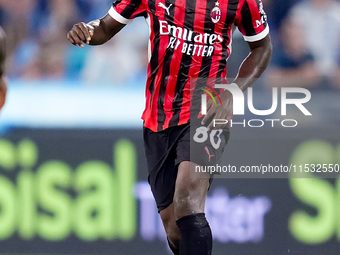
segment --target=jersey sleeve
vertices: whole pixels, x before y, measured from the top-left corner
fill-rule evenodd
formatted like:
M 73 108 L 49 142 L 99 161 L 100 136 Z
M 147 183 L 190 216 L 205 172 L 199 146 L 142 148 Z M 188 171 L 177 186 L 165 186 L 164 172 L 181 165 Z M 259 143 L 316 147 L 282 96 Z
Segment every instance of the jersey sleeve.
M 146 9 L 145 5 L 142 0 L 118 0 L 113 3 L 113 5 L 109 11 L 109 15 L 117 21 L 123 24 L 127 24 L 131 23 L 134 18 L 138 16 L 146 16 Z
M 252 42 L 258 41 L 266 37 L 269 33 L 269 28 L 267 20 L 267 16 L 263 8 L 262 0 L 244 0 L 243 4 L 241 5 L 236 18 L 236 24 L 241 33 L 243 34 L 245 41 Z

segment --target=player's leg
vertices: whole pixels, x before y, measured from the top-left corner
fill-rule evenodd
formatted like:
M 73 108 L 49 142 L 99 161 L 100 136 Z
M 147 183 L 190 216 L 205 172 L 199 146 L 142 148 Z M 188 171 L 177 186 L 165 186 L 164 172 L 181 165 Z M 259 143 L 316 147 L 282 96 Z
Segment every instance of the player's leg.
M 145 152 L 147 159 L 149 175 L 148 180 L 150 184 L 152 192 L 157 204 L 157 207 L 161 217 L 167 236 L 171 250 L 177 255 L 179 254 L 179 248 L 180 232 L 177 226 L 174 211 L 173 199 L 175 190 L 175 185 L 177 177 L 177 170 L 175 164 L 177 140 L 183 136 L 184 131 L 186 131 L 185 126 L 173 127 L 161 132 L 154 132 L 144 127 L 144 140 Z
M 196 120 L 192 118 L 190 129 L 178 140 L 176 150 L 177 154 L 176 157 L 177 175 L 173 203 L 176 223 L 180 230 L 181 236 L 179 248 L 181 255 L 210 255 L 212 251 L 212 235 L 211 230 L 204 213 L 206 199 L 208 190 L 210 186 L 211 175 L 208 173 L 192 171 L 198 166 L 204 166 L 215 165 L 219 163 L 222 154 L 229 136 L 228 130 L 224 130 L 206 131 L 209 138 L 205 140 L 201 139 L 199 141 L 195 140 L 197 130 L 205 128 L 200 125 L 200 119 Z
M 171 205 L 161 211 L 160 212 L 160 216 L 162 220 L 166 233 L 168 241 L 169 246 L 172 251 L 175 255 L 179 255 L 180 230 L 176 224 L 176 220 L 174 210 L 174 204 L 172 203 Z
M 190 164 L 193 168 L 197 165 L 188 161 L 184 161 L 179 164 L 174 197 L 174 204 L 175 214 L 176 220 L 183 217 L 188 215 L 200 213 L 204 213 L 204 210 L 206 198 L 209 187 L 210 176 L 209 173 L 195 173 L 194 177 L 190 175 Z
M 210 228 L 205 218 L 204 211 L 205 202 L 209 185 L 209 177 L 204 173 L 198 178 L 190 178 L 189 166 L 193 163 L 186 161 L 179 164 L 178 171 L 178 177 L 176 181 L 176 186 L 174 198 L 174 202 L 166 208 L 160 211 L 160 215 L 165 229 L 170 247 L 174 254 L 193 254 L 197 255 L 204 254 L 211 254 L 212 244 L 212 240 Z M 182 240 L 180 230 L 175 220 L 179 220 L 178 223 L 184 233 Z M 180 251 L 180 244 L 181 242 L 181 253 Z M 189 227 L 188 232 L 186 229 Z
M 212 251 L 212 235 L 210 227 L 205 217 L 204 210 L 209 184 L 210 176 L 206 173 L 201 173 L 201 176 L 196 176 L 194 177 L 190 176 L 190 165 L 195 167 L 195 164 L 187 161 L 184 161 L 179 164 L 174 197 L 174 210 L 176 222 L 180 230 L 181 236 L 179 248 L 180 250 L 180 255 L 210 255 Z

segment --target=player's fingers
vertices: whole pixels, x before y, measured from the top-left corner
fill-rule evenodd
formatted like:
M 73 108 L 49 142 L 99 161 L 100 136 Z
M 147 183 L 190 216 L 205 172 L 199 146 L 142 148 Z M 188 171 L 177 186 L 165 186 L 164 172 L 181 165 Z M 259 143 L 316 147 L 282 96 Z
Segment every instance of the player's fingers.
M 207 106 L 207 111 L 211 110 L 210 109 L 214 104 L 212 99 L 208 101 Z
M 70 34 L 70 31 L 67 35 L 67 39 L 74 45 L 78 44 L 76 42 Z
M 209 125 L 207 126 L 208 130 L 211 130 L 215 128 L 216 126 L 216 124 L 214 120 L 217 119 L 221 118 L 220 117 L 218 110 L 215 110 L 215 114 L 214 118 L 210 121 Z
M 212 100 L 209 100 L 207 103 L 207 108 L 206 110 L 207 112 L 208 113 L 213 105 Z M 202 119 L 201 124 L 204 125 L 205 125 L 205 122 L 209 119 L 210 115 L 209 117 L 208 114 L 206 114 L 206 116 Z
M 90 38 L 91 36 L 91 39 L 94 34 L 94 27 L 92 25 L 86 24 L 87 27 L 89 32 Z
M 203 125 L 210 124 L 208 123 L 207 123 L 212 117 L 215 113 L 215 109 L 216 108 L 212 107 L 207 111 L 207 113 L 202 120 L 201 123 Z
M 228 110 L 224 110 L 223 113 L 224 114 L 223 117 L 225 119 L 229 121 L 230 121 L 233 115 L 233 113 L 232 109 L 226 109 Z
M 83 21 L 82 23 L 79 23 L 78 27 L 79 27 L 82 32 L 82 33 L 85 38 L 84 42 L 85 41 L 88 44 L 91 39 L 91 34 L 90 36 L 89 29 L 91 29 L 87 26 L 86 25 Z
M 204 116 L 201 122 L 202 125 L 205 125 L 207 121 L 210 117 L 209 111 L 208 110 L 205 116 Z
M 74 31 L 78 36 L 79 37 L 81 42 L 86 42 L 87 40 L 85 35 L 79 26 L 78 28 L 77 26 L 77 29 L 74 29 Z
M 69 39 L 69 40 L 73 42 L 75 44 L 77 44 L 80 40 L 77 34 L 72 30 L 68 33 Z
M 73 41 L 73 44 L 77 46 L 83 47 L 82 41 L 79 37 L 77 33 L 73 30 L 72 29 L 69 33 L 70 41 Z
M 222 109 L 220 109 L 216 115 L 218 116 L 216 118 L 225 120 L 228 119 L 229 113 L 226 111 Z
M 213 120 L 211 122 L 208 127 L 209 130 L 215 129 L 219 129 L 224 128 L 227 126 L 228 122 L 229 122 L 228 117 L 229 114 L 221 108 L 219 107 L 216 111 L 216 113 Z

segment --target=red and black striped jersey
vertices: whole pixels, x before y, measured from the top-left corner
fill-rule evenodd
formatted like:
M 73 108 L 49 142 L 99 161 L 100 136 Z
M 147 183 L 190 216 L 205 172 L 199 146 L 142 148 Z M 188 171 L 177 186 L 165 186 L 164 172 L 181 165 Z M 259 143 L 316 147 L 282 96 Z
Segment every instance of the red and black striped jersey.
M 253 42 L 263 39 L 269 32 L 266 15 L 261 0 L 117 0 L 108 13 L 120 23 L 127 24 L 131 22 L 134 17 L 145 16 L 150 31 L 148 77 L 146 87 L 146 107 L 143 114 L 144 126 L 155 132 L 171 127 L 187 123 L 190 118 L 190 81 L 197 79 L 207 79 L 221 83 L 226 81 L 227 60 L 231 52 L 231 44 L 234 25 L 237 26 L 246 41 Z

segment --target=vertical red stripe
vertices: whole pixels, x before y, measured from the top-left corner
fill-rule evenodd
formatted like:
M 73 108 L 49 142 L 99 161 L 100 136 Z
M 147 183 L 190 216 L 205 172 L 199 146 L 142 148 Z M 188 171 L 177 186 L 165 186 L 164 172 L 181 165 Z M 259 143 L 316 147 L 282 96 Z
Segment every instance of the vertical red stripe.
M 156 122 L 155 120 L 155 130 L 159 129 L 158 128 L 158 113 L 159 108 L 158 106 L 160 87 L 162 83 L 163 73 L 164 58 L 165 58 L 167 47 L 169 43 L 169 37 L 167 36 L 163 36 L 159 35 L 159 54 L 158 62 L 159 64 L 155 82 L 155 91 L 154 96 L 152 100 L 152 117 L 157 120 Z M 158 20 L 165 20 L 165 9 L 162 8 L 157 5 L 162 1 L 165 5 L 165 1 L 160 0 L 156 0 L 155 5 L 157 12 L 161 13 L 161 18 L 160 16 Z
M 152 117 L 151 100 L 152 100 L 151 97 L 152 96 L 150 91 L 149 88 L 151 84 L 151 78 L 150 80 L 152 69 L 151 71 L 151 66 L 149 62 L 148 66 L 147 75 L 148 75 L 145 93 L 146 99 L 146 107 L 141 118 L 148 121 L 145 122 L 145 126 L 150 129 L 153 130 L 154 130 L 155 123 L 154 122 Z M 149 41 L 150 39 L 150 45 L 151 49 L 150 49 L 153 54 L 154 51 L 154 47 L 155 47 L 154 43 L 155 37 L 155 33 L 153 32 L 151 32 L 150 36 Z M 152 16 L 149 15 L 150 27 L 151 31 L 152 31 L 154 25 L 154 21 L 152 17 Z
M 242 34 L 245 34 L 244 27 L 243 29 L 242 22 L 242 18 L 241 11 L 245 1 L 247 0 L 240 0 L 238 4 L 235 18 L 235 23 L 236 23 L 239 30 Z
M 183 53 L 180 51 L 181 47 L 185 41 L 180 39 L 176 39 L 180 40 L 180 44 L 174 52 L 170 65 L 170 69 L 169 78 L 167 82 L 166 97 L 164 103 L 164 107 L 166 118 L 163 127 L 164 129 L 169 127 L 170 120 L 172 119 L 173 115 L 172 106 L 173 100 L 175 96 L 177 79 L 180 66 Z M 182 27 L 184 32 L 185 25 L 184 27 L 185 12 L 180 8 L 176 8 L 174 15 L 174 24 L 178 27 Z M 177 6 L 186 6 L 186 0 L 177 0 L 174 5 Z M 177 42 L 176 40 L 175 44 L 175 46 Z
M 192 102 L 190 93 L 191 89 L 195 87 L 198 76 L 202 65 L 203 57 L 199 56 L 193 56 L 191 65 L 188 76 L 189 78 L 187 83 L 185 86 L 183 96 L 183 102 L 181 112 L 179 118 L 179 125 L 187 123 L 190 118 L 190 112 L 191 102 Z M 212 11 L 210 10 L 206 10 L 207 1 L 197 1 L 195 9 L 196 10 L 194 23 L 194 31 L 199 33 L 204 34 L 204 30 L 205 22 L 206 11 Z
M 114 2 L 115 8 L 118 13 L 121 13 L 126 7 L 130 5 L 132 0 L 126 0 L 119 2 L 116 6 Z

